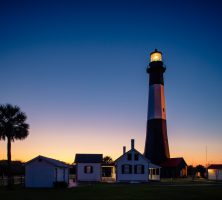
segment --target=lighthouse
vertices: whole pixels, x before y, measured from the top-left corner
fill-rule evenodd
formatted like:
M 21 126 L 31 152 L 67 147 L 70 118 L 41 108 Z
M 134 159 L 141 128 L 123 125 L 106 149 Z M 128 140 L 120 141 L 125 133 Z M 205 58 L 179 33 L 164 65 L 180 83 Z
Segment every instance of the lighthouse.
M 149 159 L 152 163 L 159 164 L 163 163 L 165 161 L 170 157 L 168 141 L 167 133 L 166 114 L 166 108 L 164 90 L 164 79 L 163 75 L 166 70 L 162 60 L 162 53 L 155 48 L 155 51 L 150 53 L 150 62 L 147 68 L 147 72 L 149 75 L 149 93 L 148 106 L 147 125 L 146 136 L 145 149 L 144 153 L 145 157 Z

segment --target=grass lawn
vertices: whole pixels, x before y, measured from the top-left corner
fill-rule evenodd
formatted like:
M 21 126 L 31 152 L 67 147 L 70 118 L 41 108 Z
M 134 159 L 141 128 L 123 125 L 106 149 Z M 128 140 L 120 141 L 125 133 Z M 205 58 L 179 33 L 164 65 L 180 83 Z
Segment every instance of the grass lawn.
M 179 200 L 184 199 L 220 199 L 222 191 L 222 184 L 189 184 L 185 185 L 181 184 L 176 185 L 164 184 L 93 184 L 89 185 L 82 185 L 78 187 L 69 189 L 32 189 L 16 188 L 11 191 L 5 188 L 0 188 L 0 200 L 47 200 L 51 199 L 56 200 L 84 200 L 88 199 L 97 200 L 123 200 L 121 199 L 130 200 L 157 199 L 168 199 L 172 200 L 175 199 Z

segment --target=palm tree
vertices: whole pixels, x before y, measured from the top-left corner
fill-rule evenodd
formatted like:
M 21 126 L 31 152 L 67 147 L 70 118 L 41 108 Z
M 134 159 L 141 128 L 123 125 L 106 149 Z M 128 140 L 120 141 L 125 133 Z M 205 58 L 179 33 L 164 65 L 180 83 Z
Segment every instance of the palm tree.
M 0 105 L 0 140 L 6 140 L 7 138 L 7 150 L 8 170 L 8 186 L 11 187 L 13 182 L 12 180 L 11 167 L 11 142 L 14 142 L 14 140 L 22 140 L 26 138 L 28 136 L 29 132 L 29 125 L 25 122 L 27 118 L 25 113 L 21 111 L 19 107 L 15 105 L 15 106 L 10 105 L 12 104 L 7 104 L 5 105 Z

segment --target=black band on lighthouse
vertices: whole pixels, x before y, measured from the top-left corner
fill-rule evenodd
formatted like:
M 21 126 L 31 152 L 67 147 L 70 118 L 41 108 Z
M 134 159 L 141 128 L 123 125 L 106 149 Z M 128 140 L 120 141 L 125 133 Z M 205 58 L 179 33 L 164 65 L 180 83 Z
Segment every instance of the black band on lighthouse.
M 152 119 L 147 121 L 147 131 L 145 149 L 145 154 L 144 152 L 145 157 L 149 159 L 152 162 L 156 164 L 160 164 L 164 161 L 168 159 L 170 157 L 168 143 L 167 133 L 167 129 L 166 120 L 162 119 Z
M 150 67 L 147 68 L 147 73 L 150 75 L 149 80 L 149 85 L 156 84 L 160 84 L 164 85 L 164 81 L 163 74 L 164 73 L 166 69 L 163 65 L 163 62 L 161 61 L 154 61 L 149 64 Z

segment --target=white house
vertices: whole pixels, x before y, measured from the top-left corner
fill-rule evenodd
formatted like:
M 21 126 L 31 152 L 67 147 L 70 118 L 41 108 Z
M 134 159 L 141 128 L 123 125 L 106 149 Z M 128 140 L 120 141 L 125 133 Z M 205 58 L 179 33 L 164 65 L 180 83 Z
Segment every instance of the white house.
M 25 164 L 25 185 L 26 187 L 39 188 L 49 188 L 53 187 L 55 182 L 64 182 L 69 183 L 69 166 L 63 162 L 50 158 L 45 157 L 40 155 L 29 161 Z
M 76 180 L 79 181 L 93 181 L 91 182 L 97 181 L 101 181 L 101 173 L 102 175 L 101 167 L 103 156 L 102 154 L 76 154 L 74 163 L 76 164 Z
M 213 164 L 209 166 L 208 165 L 207 171 L 208 169 L 208 179 L 211 180 L 222 180 L 222 164 Z
M 119 182 L 148 182 L 149 180 L 149 166 L 153 167 L 152 168 L 152 173 L 154 169 L 158 169 L 158 174 L 155 174 L 155 176 L 150 176 L 150 179 L 155 180 L 160 180 L 160 170 L 160 166 L 154 165 L 150 163 L 150 161 L 134 148 L 134 141 L 132 138 L 131 143 L 131 148 L 132 149 L 127 152 L 125 146 L 123 149 L 123 155 L 122 155 L 115 161 L 116 171 L 116 181 Z

